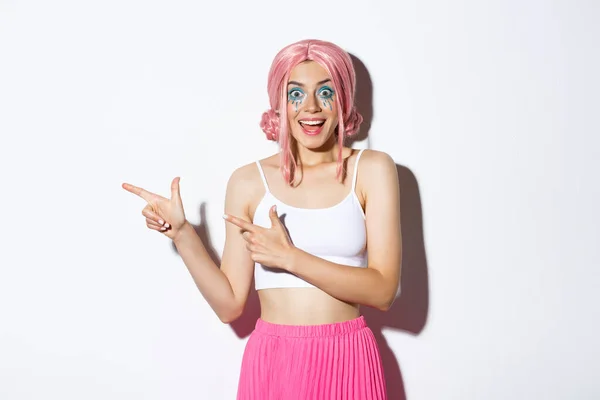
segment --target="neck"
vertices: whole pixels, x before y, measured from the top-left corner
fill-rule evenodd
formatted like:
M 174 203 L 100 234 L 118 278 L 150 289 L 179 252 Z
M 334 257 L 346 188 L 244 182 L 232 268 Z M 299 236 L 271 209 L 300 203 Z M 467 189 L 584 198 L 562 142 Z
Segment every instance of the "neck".
M 325 163 L 336 162 L 338 158 L 339 146 L 338 141 L 335 135 L 331 135 L 328 141 L 319 148 L 311 149 L 307 148 L 296 143 L 295 153 L 297 157 L 298 164 L 307 167 L 309 167 Z

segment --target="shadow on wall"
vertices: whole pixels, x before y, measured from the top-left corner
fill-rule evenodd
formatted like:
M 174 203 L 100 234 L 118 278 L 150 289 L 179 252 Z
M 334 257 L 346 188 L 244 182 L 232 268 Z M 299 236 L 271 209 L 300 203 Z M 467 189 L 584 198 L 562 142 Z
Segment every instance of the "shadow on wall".
M 429 305 L 429 281 L 423 234 L 422 209 L 418 183 L 414 174 L 407 168 L 397 164 L 397 168 L 401 199 L 402 252 L 401 293 L 387 313 L 366 306 L 361 309 L 378 342 L 383 362 L 389 400 L 406 400 L 407 397 L 399 363 L 383 335 L 384 326 L 417 335 L 424 329 L 427 320 Z M 366 66 L 355 56 L 351 54 L 357 77 L 356 105 L 364 120 L 359 133 L 354 141 L 362 141 L 368 138 L 372 120 L 374 116 L 372 103 L 373 89 L 371 78 Z
M 361 310 L 378 342 L 384 367 L 389 400 L 406 400 L 407 398 L 400 368 L 398 361 L 388 344 L 383 334 L 384 327 L 395 329 L 417 335 L 422 331 L 427 321 L 429 301 L 428 271 L 423 237 L 422 210 L 419 189 L 415 175 L 406 167 L 397 164 L 398 175 L 401 197 L 401 216 L 403 253 L 402 258 L 401 292 L 389 311 L 383 312 L 364 306 Z M 365 66 L 357 57 L 351 55 L 357 75 L 356 105 L 364 120 L 359 133 L 346 144 L 351 147 L 354 142 L 367 140 L 373 117 L 372 97 L 373 91 L 372 82 Z M 260 315 L 260 306 L 257 293 L 252 283 L 245 309 L 241 317 L 232 323 L 231 327 L 238 337 L 245 338 L 253 331 L 256 322 Z M 206 225 L 206 203 L 200 206 L 201 223 L 195 229 L 215 263 L 220 266 L 220 259 L 211 243 L 209 232 Z

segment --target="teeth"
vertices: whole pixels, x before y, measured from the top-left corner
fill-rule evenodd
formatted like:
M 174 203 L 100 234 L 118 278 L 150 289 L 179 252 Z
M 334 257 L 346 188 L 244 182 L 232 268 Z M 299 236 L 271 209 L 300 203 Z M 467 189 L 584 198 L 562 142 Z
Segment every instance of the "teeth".
M 313 126 L 320 125 L 324 123 L 324 121 L 300 121 L 300 123 L 307 125 L 311 125 Z

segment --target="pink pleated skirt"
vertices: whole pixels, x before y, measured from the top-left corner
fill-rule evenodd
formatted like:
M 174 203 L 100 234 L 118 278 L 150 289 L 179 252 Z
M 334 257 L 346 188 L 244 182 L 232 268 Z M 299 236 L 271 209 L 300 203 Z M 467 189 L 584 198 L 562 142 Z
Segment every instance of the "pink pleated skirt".
M 333 324 L 301 326 L 272 324 L 260 319 L 256 322 L 256 328 L 249 337 L 243 357 L 237 396 L 238 400 L 387 400 L 386 389 L 380 353 L 374 336 L 362 316 L 352 320 Z

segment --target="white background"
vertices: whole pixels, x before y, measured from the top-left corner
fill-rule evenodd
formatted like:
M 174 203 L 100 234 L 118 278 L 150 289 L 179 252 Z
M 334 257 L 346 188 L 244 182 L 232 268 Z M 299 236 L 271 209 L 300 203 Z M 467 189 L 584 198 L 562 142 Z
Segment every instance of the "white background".
M 267 107 L 266 78 L 273 57 L 282 46 L 304 38 L 319 38 L 337 43 L 358 58 L 359 107 L 368 120 L 355 146 L 387 151 L 399 164 L 405 253 L 401 296 L 387 314 L 365 311 L 382 347 L 391 399 L 545 399 L 600 399 L 599 227 L 600 113 L 600 3 L 593 1 L 313 1 L 200 2 L 196 1 L 35 1 L 1 0 L 0 5 L 0 104 L 2 215 L 0 266 L 0 399 L 234 399 L 244 345 L 258 312 L 253 299 L 245 316 L 232 326 L 222 324 L 203 300 L 169 240 L 146 228 L 140 212 L 145 203 L 119 186 L 126 181 L 168 196 L 171 178 L 179 175 L 188 219 L 203 226 L 215 254 L 221 254 L 224 238 L 223 203 L 227 179 L 235 168 L 276 152 L 275 144 L 266 141 L 257 123 Z

